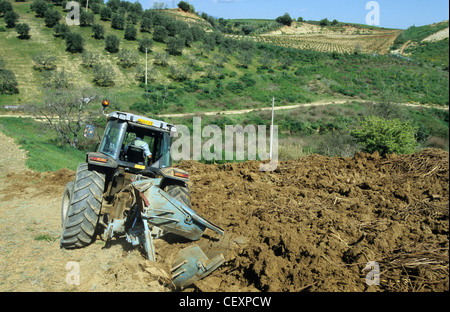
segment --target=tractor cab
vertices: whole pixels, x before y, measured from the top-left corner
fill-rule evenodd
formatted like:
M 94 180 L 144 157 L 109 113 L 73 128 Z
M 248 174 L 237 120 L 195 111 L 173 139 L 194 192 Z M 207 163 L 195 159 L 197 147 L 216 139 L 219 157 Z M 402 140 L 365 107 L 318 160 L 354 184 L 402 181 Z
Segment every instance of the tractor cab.
M 107 123 L 102 140 L 96 152 L 87 153 L 87 162 L 92 165 L 101 166 L 114 169 L 119 168 L 131 173 L 139 173 L 143 175 L 153 177 L 163 168 L 171 167 L 170 146 L 170 133 L 176 130 L 174 126 L 164 122 L 145 117 L 139 116 L 130 113 L 114 112 L 108 115 Z

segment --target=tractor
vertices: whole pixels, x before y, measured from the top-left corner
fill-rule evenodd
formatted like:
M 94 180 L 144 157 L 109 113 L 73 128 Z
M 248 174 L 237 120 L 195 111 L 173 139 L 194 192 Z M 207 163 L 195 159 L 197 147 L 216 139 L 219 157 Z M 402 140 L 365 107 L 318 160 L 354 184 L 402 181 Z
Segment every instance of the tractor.
M 62 231 L 60 243 L 61 248 L 70 249 L 85 247 L 92 243 L 102 231 L 107 247 L 115 236 L 125 235 L 127 241 L 134 246 L 142 246 L 150 261 L 156 261 L 153 240 L 163 237 L 168 232 L 193 241 L 198 240 L 207 228 L 223 235 L 224 231 L 218 226 L 201 217 L 191 208 L 188 172 L 172 167 L 170 153 L 171 133 L 176 132 L 176 127 L 165 122 L 129 113 L 119 112 L 105 113 L 110 102 L 104 100 L 102 105 L 107 121 L 103 136 L 95 151 L 86 153 L 86 161 L 78 165 L 74 181 L 68 182 L 64 189 L 61 207 Z M 172 269 L 173 282 L 179 288 L 183 288 L 204 277 L 221 265 L 225 260 L 222 253 L 210 260 L 198 246 L 192 246 L 181 251 Z M 95 126 L 87 125 L 84 132 L 85 137 L 92 138 L 95 132 Z

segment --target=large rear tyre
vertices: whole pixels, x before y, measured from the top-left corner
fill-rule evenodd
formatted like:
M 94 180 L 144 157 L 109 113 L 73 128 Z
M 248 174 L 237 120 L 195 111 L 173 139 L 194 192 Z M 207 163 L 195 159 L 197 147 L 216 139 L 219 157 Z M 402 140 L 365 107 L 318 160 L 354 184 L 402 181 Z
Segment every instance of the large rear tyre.
M 98 222 L 102 204 L 103 193 L 105 186 L 105 175 L 94 170 L 89 170 L 87 163 L 81 163 L 78 167 L 76 174 L 72 192 L 69 203 L 66 204 L 67 210 L 63 223 L 63 228 L 60 243 L 62 248 L 70 249 L 84 247 L 92 243 L 95 237 L 95 232 Z M 66 199 L 66 190 L 63 199 L 63 204 L 62 208 L 64 209 L 64 202 Z
M 72 197 L 73 193 L 73 189 L 74 183 L 73 181 L 67 183 L 63 193 L 63 196 L 61 206 L 61 226 L 64 227 L 65 220 L 67 216 L 67 213 L 69 209 L 70 205 L 70 201 Z

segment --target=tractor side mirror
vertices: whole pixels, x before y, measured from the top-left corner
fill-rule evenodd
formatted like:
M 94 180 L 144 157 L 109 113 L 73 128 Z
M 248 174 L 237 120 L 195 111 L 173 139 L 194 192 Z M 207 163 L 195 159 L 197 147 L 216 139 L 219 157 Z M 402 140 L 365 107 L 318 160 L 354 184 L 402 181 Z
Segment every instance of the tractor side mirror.
M 95 131 L 95 126 L 91 125 L 87 124 L 84 130 L 83 136 L 86 138 L 92 139 L 94 137 Z

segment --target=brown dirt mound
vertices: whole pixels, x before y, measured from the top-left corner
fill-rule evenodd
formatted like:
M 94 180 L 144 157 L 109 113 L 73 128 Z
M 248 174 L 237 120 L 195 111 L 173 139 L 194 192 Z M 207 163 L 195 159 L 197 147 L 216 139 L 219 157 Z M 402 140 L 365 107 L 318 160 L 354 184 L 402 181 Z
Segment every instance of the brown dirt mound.
M 198 243 L 211 256 L 218 252 L 226 252 L 226 262 L 218 270 L 184 291 L 313 291 L 449 291 L 449 153 L 434 148 L 411 155 L 389 155 L 381 158 L 376 154 L 357 154 L 352 158 L 335 158 L 313 155 L 294 161 L 281 162 L 275 172 L 259 172 L 259 162 L 253 161 L 237 164 L 207 165 L 192 161 L 183 162 L 178 166 L 190 172 L 190 183 L 193 209 L 206 218 L 224 228 L 226 234 L 222 237 L 208 230 Z M 5 238 L 0 242 L 0 262 L 7 264 L 0 272 L 0 290 L 12 291 L 170 291 L 174 289 L 166 277 L 179 249 L 192 244 L 168 239 L 155 241 L 158 263 L 150 264 L 139 251 L 122 240 L 114 240 L 112 247 L 105 250 L 103 242 L 99 240 L 86 248 L 70 251 L 59 249 L 60 221 L 60 200 L 65 183 L 73 179 L 74 172 L 64 169 L 54 173 L 38 173 L 30 171 L 8 174 L 0 179 L 0 235 Z M 80 286 L 68 285 L 65 281 L 67 261 L 77 261 L 81 264 L 82 281 Z M 367 285 L 365 267 L 369 261 L 378 261 L 380 269 L 380 285 Z
M 201 290 L 222 291 L 251 288 L 263 291 L 370 291 L 374 290 L 395 291 L 448 291 L 449 205 L 449 153 L 439 150 L 431 149 L 412 155 L 390 155 L 382 159 L 376 154 L 372 155 L 359 153 L 353 158 L 332 158 L 314 155 L 295 161 L 282 162 L 274 172 L 269 173 L 259 172 L 259 162 L 248 162 L 239 164 L 205 165 L 194 162 L 185 162 L 180 166 L 191 173 L 192 206 L 196 211 L 225 228 L 229 236 L 238 237 L 241 241 L 227 255 L 227 263 L 213 275 L 219 282 L 211 284 L 210 278 L 196 283 Z M 364 280 L 369 271 L 363 271 L 368 261 L 378 261 L 381 273 L 379 286 L 369 286 Z

